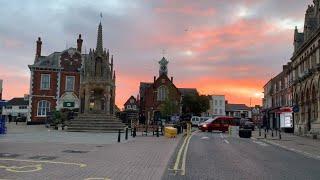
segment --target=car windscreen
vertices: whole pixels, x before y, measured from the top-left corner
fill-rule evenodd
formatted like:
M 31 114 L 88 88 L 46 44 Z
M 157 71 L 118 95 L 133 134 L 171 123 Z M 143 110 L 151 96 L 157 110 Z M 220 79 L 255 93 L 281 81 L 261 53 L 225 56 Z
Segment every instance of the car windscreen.
M 210 123 L 217 119 L 218 118 L 211 118 L 207 120 L 203 123 Z

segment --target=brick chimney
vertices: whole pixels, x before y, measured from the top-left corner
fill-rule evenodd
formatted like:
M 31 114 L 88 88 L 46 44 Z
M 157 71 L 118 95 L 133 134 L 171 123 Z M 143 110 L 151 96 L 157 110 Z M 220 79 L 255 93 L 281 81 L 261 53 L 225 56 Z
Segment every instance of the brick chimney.
M 173 77 L 171 75 L 171 81 L 173 84 Z
M 83 41 L 81 38 L 81 34 L 79 34 L 79 36 L 77 40 L 77 52 L 78 50 L 81 54 L 82 45 Z
M 40 57 L 41 56 L 41 52 L 42 42 L 40 37 L 38 37 L 38 40 L 36 42 L 36 58 Z
M 154 76 L 154 84 L 156 80 L 156 76 Z

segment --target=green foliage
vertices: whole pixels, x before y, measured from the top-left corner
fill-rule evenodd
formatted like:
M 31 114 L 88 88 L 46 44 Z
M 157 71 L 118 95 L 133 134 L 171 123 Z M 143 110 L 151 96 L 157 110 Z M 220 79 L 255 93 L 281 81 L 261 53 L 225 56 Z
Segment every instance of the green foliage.
M 52 116 L 53 114 L 53 124 L 56 126 L 62 122 L 61 117 L 61 112 L 60 111 L 54 110 Z
M 178 106 L 177 102 L 171 99 L 172 98 L 167 98 L 161 105 L 160 109 L 161 115 L 162 117 L 166 117 L 171 116 L 178 112 Z
M 182 100 L 182 110 L 183 114 L 190 114 L 199 115 L 203 112 L 206 112 L 210 107 L 209 103 L 209 99 L 207 96 L 203 95 L 185 95 Z

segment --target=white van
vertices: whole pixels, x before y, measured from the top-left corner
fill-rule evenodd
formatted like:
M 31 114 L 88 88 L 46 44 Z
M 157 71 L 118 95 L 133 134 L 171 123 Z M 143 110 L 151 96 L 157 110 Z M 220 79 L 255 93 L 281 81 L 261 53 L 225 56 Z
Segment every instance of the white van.
M 196 126 L 196 127 L 201 123 L 211 118 L 212 117 L 206 117 L 192 116 L 191 120 L 192 126 Z
M 191 120 L 192 126 L 198 126 L 200 123 L 200 117 L 196 116 L 192 116 Z

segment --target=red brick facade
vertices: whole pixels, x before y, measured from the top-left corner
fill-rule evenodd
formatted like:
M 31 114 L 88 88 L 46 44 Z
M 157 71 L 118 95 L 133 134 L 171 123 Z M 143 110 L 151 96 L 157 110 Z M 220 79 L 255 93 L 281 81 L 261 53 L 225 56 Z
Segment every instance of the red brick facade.
M 37 42 L 37 49 L 35 61 L 33 65 L 28 65 L 31 72 L 30 89 L 30 113 L 28 119 L 28 124 L 32 124 L 45 123 L 47 111 L 64 108 L 64 101 L 73 102 L 74 106 L 70 108 L 78 108 L 79 103 L 80 75 L 79 69 L 81 68 L 82 59 L 82 55 L 80 49 L 81 51 L 81 47 L 82 39 L 81 42 L 78 38 L 78 49 L 72 48 L 67 49 L 62 52 L 55 52 L 47 56 L 41 56 L 41 42 L 40 37 Z M 49 75 L 50 79 L 49 88 L 45 89 L 41 89 L 41 76 L 45 74 Z M 44 101 L 49 102 L 50 108 L 39 114 L 39 110 L 38 106 L 40 101 Z M 73 86 L 73 90 L 66 90 L 66 79 L 69 75 L 74 77 Z
M 158 93 L 159 87 L 163 86 L 164 87 L 168 90 L 167 93 L 167 98 L 176 103 L 177 105 L 177 110 L 176 114 L 180 113 L 181 94 L 179 90 L 167 76 L 167 75 L 163 74 L 159 77 L 154 79 L 154 83 L 146 83 L 150 85 L 141 91 L 141 86 L 140 89 L 140 114 L 145 117 L 148 122 L 153 121 L 157 119 L 159 117 L 161 105 L 164 103 L 164 100 L 159 100 L 158 97 Z

